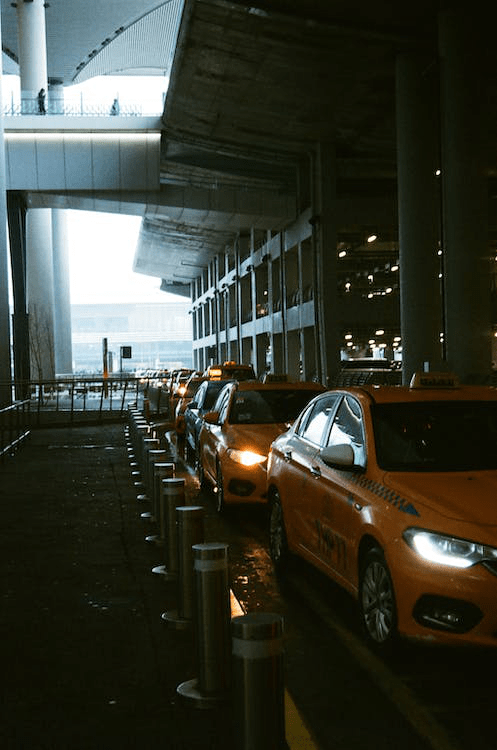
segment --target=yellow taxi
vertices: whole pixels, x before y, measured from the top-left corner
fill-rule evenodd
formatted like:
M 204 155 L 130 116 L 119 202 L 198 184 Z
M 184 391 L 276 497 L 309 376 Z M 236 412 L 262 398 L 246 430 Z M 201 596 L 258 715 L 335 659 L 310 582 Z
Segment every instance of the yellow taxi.
M 356 597 L 365 635 L 373 645 L 385 648 L 400 635 L 422 641 L 497 646 L 497 388 L 459 385 L 451 375 L 427 373 L 415 376 L 410 386 L 369 386 L 334 389 L 314 398 L 288 431 L 274 440 L 267 463 L 270 551 L 276 570 L 282 573 L 292 553 L 304 558 Z
M 234 382 L 223 386 L 212 411 L 204 414 L 199 440 L 199 458 L 198 465 L 201 484 L 208 483 L 214 486 L 217 502 L 217 509 L 220 513 L 226 503 L 264 502 L 266 487 L 266 460 L 271 442 L 282 432 L 287 429 L 309 400 L 326 389 L 317 383 L 299 383 L 281 382 L 263 384 L 257 381 Z
M 200 386 L 206 379 L 205 377 L 194 373 L 186 382 L 181 385 L 177 392 L 178 397 L 176 401 L 174 412 L 174 426 L 178 436 L 183 437 L 185 433 L 185 412 L 188 406 L 192 401 Z
M 219 380 L 232 379 L 242 381 L 256 379 L 256 376 L 252 365 L 237 363 L 234 361 L 226 361 L 221 364 L 213 364 L 208 366 L 203 374 L 211 380 Z

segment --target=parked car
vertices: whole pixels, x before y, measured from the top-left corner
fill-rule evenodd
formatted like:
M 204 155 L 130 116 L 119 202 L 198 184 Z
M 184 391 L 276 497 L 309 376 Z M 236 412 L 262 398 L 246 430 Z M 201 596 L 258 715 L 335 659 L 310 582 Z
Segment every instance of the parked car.
M 199 439 L 199 471 L 201 482 L 213 484 L 217 499 L 217 510 L 222 512 L 225 503 L 264 502 L 266 494 L 266 465 L 268 452 L 272 441 L 290 425 L 307 402 L 325 389 L 317 383 L 293 382 L 283 382 L 263 384 L 256 381 L 236 381 L 222 388 L 212 412 L 205 413 Z
M 185 452 L 186 458 L 191 460 L 195 465 L 198 460 L 198 454 L 199 436 L 203 421 L 203 416 L 212 409 L 221 389 L 231 380 L 212 380 L 204 379 L 204 381 L 199 387 L 194 398 L 187 406 L 184 413 L 184 424 Z
M 270 552 L 277 571 L 284 572 L 291 553 L 301 556 L 351 593 L 357 600 L 364 631 L 369 641 L 381 647 L 392 643 L 398 634 L 428 642 L 497 646 L 497 390 L 490 387 L 458 386 L 454 376 L 429 374 L 418 375 L 410 386 L 369 386 L 335 389 L 324 393 L 307 406 L 291 428 L 273 442 L 268 462 L 268 499 L 270 507 Z
M 194 374 L 189 377 L 189 378 L 184 385 L 181 385 L 177 392 L 178 396 L 175 409 L 174 418 L 174 424 L 177 435 L 181 438 L 184 437 L 185 431 L 185 411 L 194 398 L 201 384 L 205 381 L 205 377 Z
M 237 363 L 233 361 L 226 361 L 221 364 L 214 364 L 207 367 L 204 374 L 211 379 L 223 380 L 230 379 L 239 380 L 237 381 L 256 379 L 256 375 L 252 366 L 252 365 Z

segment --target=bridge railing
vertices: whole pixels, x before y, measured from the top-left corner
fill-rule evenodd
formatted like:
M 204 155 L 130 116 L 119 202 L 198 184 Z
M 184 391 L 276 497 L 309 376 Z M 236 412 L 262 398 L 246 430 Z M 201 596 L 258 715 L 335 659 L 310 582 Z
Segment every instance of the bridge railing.
M 13 99 L 9 102 L 3 102 L 2 110 L 3 116 L 41 115 L 39 116 L 56 115 L 79 116 L 106 116 L 110 115 L 129 116 L 159 116 L 163 113 L 157 107 L 147 106 L 140 104 L 127 103 L 119 104 L 118 108 L 113 107 L 113 103 L 104 103 L 100 100 L 93 100 L 81 97 L 63 100 L 47 101 L 44 107 L 45 111 L 40 111 L 40 104 L 37 97 L 23 97 L 22 100 Z

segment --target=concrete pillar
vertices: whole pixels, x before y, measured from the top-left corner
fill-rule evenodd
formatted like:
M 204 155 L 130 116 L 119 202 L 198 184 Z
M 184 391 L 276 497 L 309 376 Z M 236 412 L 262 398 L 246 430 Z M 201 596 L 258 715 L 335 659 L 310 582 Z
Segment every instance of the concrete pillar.
M 439 251 L 441 215 L 440 177 L 435 174 L 440 165 L 439 142 L 438 81 L 424 56 L 404 55 L 398 58 L 396 68 L 397 148 L 400 273 L 401 330 L 403 353 L 403 382 L 409 384 L 413 372 L 424 370 L 424 363 L 428 362 L 431 370 L 440 370 L 442 354 L 439 334 L 443 330 Z
M 340 369 L 340 331 L 339 306 L 337 292 L 337 250 L 336 203 L 336 168 L 334 143 L 318 143 L 315 150 L 313 169 L 313 236 L 317 275 L 315 282 L 315 293 L 314 302 L 316 310 L 317 343 L 320 366 L 319 379 L 324 385 L 328 385 Z
M 26 256 L 29 322 L 31 355 L 31 375 L 35 378 L 51 379 L 55 377 L 53 264 L 52 249 L 52 234 L 51 213 L 49 209 L 28 210 L 26 236 Z M 34 0 L 27 2 L 19 0 L 17 7 L 19 46 L 19 62 L 22 108 L 23 112 L 37 112 L 37 96 L 40 89 L 48 90 L 45 17 L 45 0 Z
M 9 306 L 8 269 L 7 216 L 5 167 L 4 156 L 4 138 L 3 115 L 0 107 L 0 407 L 11 403 L 11 393 L 10 386 L 6 384 L 11 380 L 11 364 Z M 2 70 L 0 61 L 0 103 L 2 102 L 1 93 Z M 1 41 L 1 24 L 0 26 L 0 43 Z
M 440 83 L 441 96 L 443 207 L 446 331 L 446 353 L 448 366 L 464 383 L 490 375 L 491 358 L 490 264 L 488 238 L 487 182 L 484 169 L 487 143 L 487 106 L 486 87 L 490 66 L 486 57 L 492 41 L 485 36 L 492 33 L 484 14 L 474 12 L 474 7 L 468 6 L 441 11 L 439 18 Z
M 29 209 L 27 216 L 26 236 L 27 254 L 27 277 L 28 299 L 29 331 L 31 358 L 31 378 L 36 379 L 55 379 L 54 319 L 54 314 L 52 238 L 51 209 Z
M 255 364 L 254 368 L 256 372 L 257 376 L 262 376 L 266 371 L 267 352 L 269 343 L 269 338 L 267 333 L 261 333 L 255 337 L 255 349 L 254 353 L 255 357 Z
M 42 88 L 47 92 L 48 87 L 47 70 L 45 11 L 45 0 L 31 0 L 27 2 L 23 0 L 18 0 L 17 5 L 18 36 L 19 46 L 19 68 L 21 91 L 22 113 L 34 113 L 38 111 L 37 95 Z
M 52 209 L 54 291 L 55 339 L 55 368 L 57 374 L 72 374 L 72 339 L 69 264 L 67 222 L 67 215 L 65 211 L 60 209 Z
M 303 362 L 303 380 L 312 380 L 317 378 L 317 357 L 316 344 L 315 329 L 311 327 L 302 328 L 301 335 L 301 347 Z
M 285 350 L 282 332 L 273 335 L 272 344 L 272 372 L 278 374 L 282 374 L 286 372 L 286 364 L 284 355 Z
M 300 380 L 301 355 L 300 342 L 300 332 L 297 330 L 287 331 L 287 364 L 286 371 L 290 380 Z

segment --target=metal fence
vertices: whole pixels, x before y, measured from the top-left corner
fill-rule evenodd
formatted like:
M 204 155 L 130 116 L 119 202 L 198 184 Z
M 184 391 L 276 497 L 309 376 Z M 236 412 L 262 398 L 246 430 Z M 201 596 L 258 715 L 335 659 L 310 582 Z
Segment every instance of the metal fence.
M 11 383 L 13 405 L 24 403 L 29 406 L 29 423 L 31 427 L 44 426 L 61 423 L 100 421 L 125 417 L 128 408 L 143 405 L 143 385 L 138 378 L 115 376 L 99 377 L 69 378 L 41 381 L 15 381 Z
M 144 111 L 144 106 L 140 104 L 127 103 L 119 104 L 118 109 L 111 102 L 106 104 L 99 101 L 81 97 L 63 100 L 48 101 L 45 106 L 45 110 L 41 109 L 37 97 L 31 98 L 24 97 L 21 101 L 13 99 L 9 102 L 4 102 L 2 108 L 3 115 L 8 116 L 37 115 L 44 116 L 55 115 L 78 116 L 99 116 L 114 115 L 135 117 L 140 116 L 160 116 L 162 111 Z M 151 109 L 150 105 L 147 109 Z

